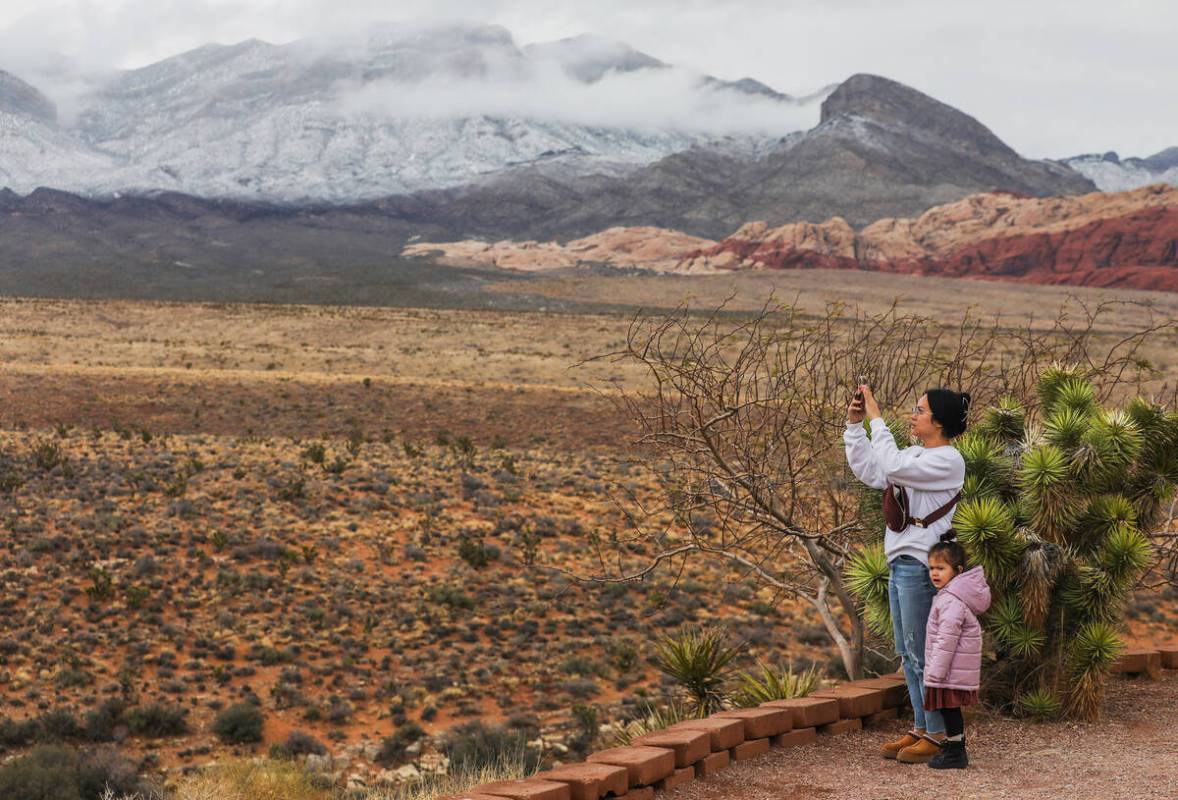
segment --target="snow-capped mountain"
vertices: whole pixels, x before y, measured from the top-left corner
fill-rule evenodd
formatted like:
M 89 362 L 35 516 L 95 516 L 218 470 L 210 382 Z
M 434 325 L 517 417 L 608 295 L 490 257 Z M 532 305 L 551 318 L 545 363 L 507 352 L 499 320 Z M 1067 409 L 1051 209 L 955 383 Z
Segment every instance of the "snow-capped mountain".
M 587 147 L 607 142 L 616 154 L 665 145 L 670 134 L 545 122 L 545 130 L 563 129 L 585 138 L 585 155 L 548 157 L 449 188 L 338 203 L 271 203 L 250 195 L 236 200 L 171 192 L 90 197 L 46 187 L 23 195 L 0 189 L 0 291 L 55 294 L 63 286 L 98 296 L 241 298 L 354 302 L 360 285 L 365 302 L 406 302 L 406 297 L 423 297 L 410 284 L 424 275 L 417 266 L 381 300 L 368 289 L 381 282 L 409 239 L 570 240 L 615 226 L 655 226 L 719 240 L 753 219 L 775 226 L 798 221 L 820 223 L 835 217 L 857 229 L 884 218 L 915 218 L 931 207 L 992 190 L 1039 197 L 1092 193 L 1094 183 L 1062 163 L 1023 159 L 979 121 L 912 88 L 880 76 L 858 74 L 842 82 L 821 104 L 818 124 L 783 137 L 730 139 L 721 147 L 694 146 L 616 175 L 601 175 L 602 156 Z M 187 96 L 201 87 L 175 62 L 120 86 L 128 115 L 136 92 L 152 98 L 150 107 L 164 122 L 84 115 L 78 124 L 106 149 L 140 147 L 146 155 L 159 150 L 136 125 L 179 136 L 186 117 L 192 127 L 242 133 L 219 118 L 271 106 L 276 89 L 218 94 L 219 107 Z M 0 149 L 21 141 L 20 166 L 58 159 L 86 173 L 84 157 L 115 158 L 90 148 L 70 163 L 60 151 L 62 132 L 46 105 L 15 82 L 0 98 L 0 111 L 20 124 L 21 136 L 0 138 Z M 486 124 L 489 143 L 461 142 L 465 153 L 514 146 L 512 125 L 534 137 L 538 125 L 524 121 L 497 124 L 490 116 L 481 122 L 456 122 L 446 135 L 471 136 L 474 124 Z M 299 183 L 278 164 L 227 150 L 224 156 L 244 174 L 251 157 L 266 165 L 262 174 L 321 189 L 322 176 Z M 208 48 L 187 57 L 207 59 L 202 73 L 217 76 L 216 57 L 249 58 L 250 44 L 236 54 Z M 336 179 L 345 190 L 382 166 L 377 164 Z M 323 295 L 323 275 L 340 277 L 339 294 Z M 585 88 L 605 90 L 618 74 L 607 71 Z M 132 168 L 124 161 L 102 174 L 100 163 L 90 174 L 116 175 Z M 300 276 L 314 275 L 314 290 L 302 284 Z M 577 176 L 572 170 L 587 165 L 597 171 Z M 455 69 L 484 69 L 464 60 Z M 294 74 L 280 85 L 303 85 Z M 66 170 L 58 174 L 64 182 L 77 177 Z M 253 80 L 280 81 L 269 72 Z M 493 67 L 517 70 L 519 61 Z M 658 76 L 673 75 L 673 69 L 657 68 Z M 189 153 L 171 157 L 183 164 Z
M 1089 154 L 1063 159 L 1062 162 L 1092 180 L 1100 190 L 1113 192 L 1128 190 L 1155 183 L 1166 183 L 1172 186 L 1178 186 L 1178 147 L 1170 147 L 1147 158 L 1132 158 L 1120 159 L 1117 153 Z
M 31 188 L 40 185 L 71 185 L 77 176 L 101 173 L 113 168 L 113 162 L 99 153 L 79 143 L 76 137 L 58 127 L 56 107 L 45 95 L 10 73 L 0 71 L 0 187 L 7 186 L 18 190 L 22 187 Z
M 89 195 L 161 191 L 252 200 L 345 202 L 474 183 L 517 167 L 538 164 L 560 176 L 619 175 L 695 147 L 746 150 L 817 123 L 823 92 L 799 101 L 750 79 L 731 83 L 671 66 L 620 43 L 588 36 L 519 48 L 505 28 L 478 25 L 412 26 L 378 25 L 351 39 L 306 39 L 279 46 L 254 39 L 232 45 L 210 45 L 105 79 L 79 101 L 69 123 L 56 121 L 50 101 L 14 77 L 0 88 L 0 183 L 22 193 L 42 185 Z M 29 103 L 29 90 L 45 101 Z

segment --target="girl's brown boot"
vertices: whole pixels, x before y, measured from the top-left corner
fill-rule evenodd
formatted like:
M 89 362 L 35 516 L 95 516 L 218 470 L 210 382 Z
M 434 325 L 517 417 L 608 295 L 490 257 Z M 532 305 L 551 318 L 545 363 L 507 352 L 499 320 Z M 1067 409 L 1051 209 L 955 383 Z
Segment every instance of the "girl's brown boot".
M 881 755 L 886 759 L 896 759 L 899 751 L 907 747 L 914 745 L 921 740 L 925 732 L 922 730 L 915 730 L 907 733 L 898 740 L 884 744 L 881 748 Z

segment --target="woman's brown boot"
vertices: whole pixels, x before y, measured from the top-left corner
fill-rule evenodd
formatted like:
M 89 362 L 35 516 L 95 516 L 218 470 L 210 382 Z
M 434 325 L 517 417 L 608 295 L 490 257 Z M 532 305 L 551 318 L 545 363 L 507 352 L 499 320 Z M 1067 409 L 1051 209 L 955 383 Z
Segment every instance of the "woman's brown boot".
M 920 741 L 925 732 L 922 730 L 915 730 L 907 733 L 898 740 L 884 744 L 881 748 L 881 755 L 886 759 L 896 759 L 900 750 L 913 745 Z
M 901 763 L 914 764 L 927 763 L 935 756 L 939 754 L 944 746 L 942 740 L 932 738 L 926 734 L 918 741 L 912 745 L 901 750 L 897 755 L 897 761 Z

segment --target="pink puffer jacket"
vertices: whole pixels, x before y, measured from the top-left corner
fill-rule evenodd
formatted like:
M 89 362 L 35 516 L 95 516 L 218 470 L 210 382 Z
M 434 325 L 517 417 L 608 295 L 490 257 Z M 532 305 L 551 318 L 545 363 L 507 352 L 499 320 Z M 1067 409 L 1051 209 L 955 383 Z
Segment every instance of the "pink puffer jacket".
M 955 577 L 936 594 L 929 615 L 926 632 L 924 683 L 926 687 L 966 690 L 979 689 L 982 646 L 982 630 L 976 615 L 983 613 L 990 607 L 991 595 L 982 567 L 978 566 Z

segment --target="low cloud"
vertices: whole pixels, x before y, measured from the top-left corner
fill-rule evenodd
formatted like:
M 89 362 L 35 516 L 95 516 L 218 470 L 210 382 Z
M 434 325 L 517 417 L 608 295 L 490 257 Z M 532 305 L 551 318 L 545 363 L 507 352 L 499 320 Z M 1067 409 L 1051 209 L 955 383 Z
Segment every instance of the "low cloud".
M 359 115 L 375 119 L 455 119 L 480 115 L 553 121 L 576 125 L 656 131 L 681 130 L 721 135 L 746 134 L 782 135 L 818 124 L 818 103 L 799 106 L 766 97 L 702 85 L 700 77 L 680 69 L 650 69 L 627 73 L 607 72 L 599 81 L 585 85 L 554 67 L 537 67 L 527 76 L 511 80 L 466 79 L 432 79 L 417 83 L 380 81 L 360 86 L 342 86 L 337 108 L 345 116 Z
M 733 79 L 749 75 L 785 92 L 801 93 L 860 72 L 872 72 L 906 83 L 978 118 L 1021 153 L 1038 158 L 1112 149 L 1141 156 L 1178 143 L 1178 83 L 1172 80 L 1173 31 L 1178 27 L 1178 5 L 1170 0 L 1132 0 L 1112 12 L 1106 0 L 993 0 L 989 3 L 947 3 L 931 0 L 644 0 L 394 0 L 7 0 L 0 4 L 0 68 L 20 75 L 58 99 L 78 92 L 36 65 L 48 54 L 67 54 L 87 79 L 111 69 L 141 66 L 209 42 L 232 43 L 253 37 L 279 43 L 326 32 L 344 31 L 379 21 L 439 17 L 497 22 L 512 31 L 520 43 L 552 40 L 588 32 L 602 33 L 683 68 Z

